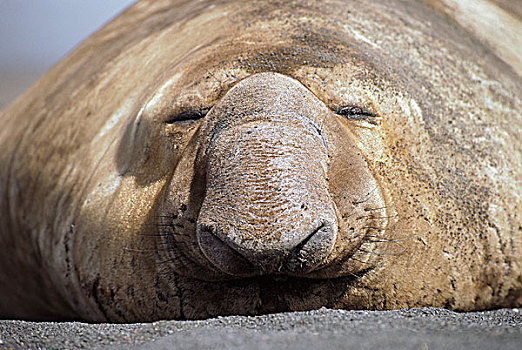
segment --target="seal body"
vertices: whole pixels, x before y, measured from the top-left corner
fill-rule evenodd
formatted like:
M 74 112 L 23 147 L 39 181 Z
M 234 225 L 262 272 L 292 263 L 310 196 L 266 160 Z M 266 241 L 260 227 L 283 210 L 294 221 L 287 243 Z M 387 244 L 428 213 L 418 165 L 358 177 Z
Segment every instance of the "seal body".
M 4 317 L 128 322 L 175 318 L 199 318 L 233 314 L 254 314 L 318 308 L 383 309 L 430 306 L 467 310 L 522 306 L 522 156 L 521 77 L 489 49 L 426 4 L 396 0 L 365 3 L 332 0 L 312 2 L 174 1 L 140 1 L 86 40 L 0 115 L 0 216 L 0 315 Z

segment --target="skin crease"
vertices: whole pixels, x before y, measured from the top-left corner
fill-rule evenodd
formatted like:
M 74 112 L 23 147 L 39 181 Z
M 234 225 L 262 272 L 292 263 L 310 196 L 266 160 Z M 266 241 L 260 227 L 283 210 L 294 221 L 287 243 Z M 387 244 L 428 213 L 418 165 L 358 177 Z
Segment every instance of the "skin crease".
M 481 43 L 423 2 L 383 1 L 259 1 L 164 1 L 139 1 L 85 41 L 0 114 L 0 316 L 6 318 L 131 322 L 178 318 L 192 319 L 234 314 L 256 314 L 323 307 L 375 310 L 428 306 L 470 310 L 522 306 L 522 170 L 521 78 Z M 254 211 L 272 198 L 282 217 L 275 220 Z M 264 178 L 257 193 L 256 176 Z M 258 134 L 250 127 L 262 125 Z M 311 204 L 301 207 L 303 197 Z

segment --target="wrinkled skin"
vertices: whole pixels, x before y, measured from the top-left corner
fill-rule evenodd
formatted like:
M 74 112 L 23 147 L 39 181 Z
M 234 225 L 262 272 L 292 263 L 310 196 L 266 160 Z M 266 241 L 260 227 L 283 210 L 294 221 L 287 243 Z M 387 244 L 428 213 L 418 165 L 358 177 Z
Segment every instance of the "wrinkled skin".
M 0 115 L 0 285 L 0 316 L 18 318 L 132 322 L 172 318 L 200 318 L 232 314 L 252 314 L 317 308 L 378 309 L 430 306 L 467 310 L 522 306 L 522 210 L 521 81 L 516 72 L 479 42 L 424 3 L 393 1 L 358 2 L 333 0 L 317 2 L 141 1 L 85 41 Z

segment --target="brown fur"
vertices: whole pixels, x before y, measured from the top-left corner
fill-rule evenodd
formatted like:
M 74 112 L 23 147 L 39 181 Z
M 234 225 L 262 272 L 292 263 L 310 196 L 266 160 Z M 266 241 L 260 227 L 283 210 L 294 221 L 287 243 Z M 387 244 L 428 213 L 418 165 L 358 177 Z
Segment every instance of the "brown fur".
M 429 306 L 466 310 L 522 306 L 522 155 L 521 78 L 484 45 L 423 3 L 384 0 L 367 2 L 343 1 L 139 1 L 75 49 L 23 95 L 0 113 L 0 316 L 17 318 L 140 321 L 168 318 L 199 318 L 230 314 L 253 314 L 320 307 L 382 309 Z M 202 114 L 223 100 L 238 82 L 263 72 L 276 72 L 292 78 L 311 92 L 310 107 L 322 111 L 321 126 L 332 152 L 327 173 L 331 200 L 335 203 L 339 228 L 334 249 L 324 263 L 325 269 L 302 274 L 255 274 L 235 279 L 214 269 L 201 250 L 195 230 L 206 188 L 203 164 L 198 166 L 198 153 L 212 135 L 204 130 L 209 117 L 227 118 L 211 109 L 207 117 L 192 121 L 172 121 L 185 113 Z

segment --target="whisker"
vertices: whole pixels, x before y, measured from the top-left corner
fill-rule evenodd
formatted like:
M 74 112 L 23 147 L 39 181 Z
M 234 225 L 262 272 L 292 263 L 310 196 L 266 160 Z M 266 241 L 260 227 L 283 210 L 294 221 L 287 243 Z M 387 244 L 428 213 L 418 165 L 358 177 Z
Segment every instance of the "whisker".
M 382 210 L 387 209 L 387 208 L 385 205 L 384 207 L 374 208 L 366 208 L 362 210 L 367 211 Z
M 349 271 L 349 275 L 359 279 L 363 276 L 360 276 L 354 273 L 350 272 Z
M 163 223 L 159 222 L 161 223 L 147 224 L 142 225 L 145 227 L 169 227 L 172 225 L 169 223 Z
M 179 217 L 176 215 L 155 215 L 154 218 L 159 219 L 176 219 Z
M 421 235 L 412 235 L 412 236 L 400 238 L 394 239 L 388 239 L 388 242 L 394 243 L 397 242 L 402 242 L 411 240 L 417 238 L 421 237 Z
M 382 230 L 387 230 L 387 228 L 378 227 L 372 226 L 365 226 L 361 228 L 363 229 L 367 229 Z
M 361 216 L 357 218 L 358 220 L 363 218 L 367 218 L 367 217 L 375 219 L 386 219 L 394 217 L 398 217 L 398 214 L 394 215 L 386 216 L 381 216 L 379 217 L 371 215 L 367 215 Z
M 143 252 L 141 253 L 150 252 L 156 252 L 173 251 L 176 250 L 172 248 L 168 249 L 170 248 L 148 249 L 138 249 L 128 248 L 124 248 L 122 249 L 126 251 L 137 252 Z
M 394 255 L 398 255 L 402 253 L 407 249 L 405 248 L 399 251 L 393 252 L 373 252 L 367 251 L 363 249 L 359 248 L 358 251 L 359 251 L 366 254 L 372 255 L 383 256 Z
M 373 243 L 393 243 L 388 240 L 384 239 L 368 239 L 364 242 Z
M 378 187 L 376 185 L 371 191 L 367 193 L 365 199 L 364 199 L 360 201 L 354 201 L 353 204 L 355 205 L 363 203 L 369 199 L 371 194 L 376 190 L 377 190 Z
M 356 258 L 352 256 L 351 255 L 350 260 L 354 260 L 358 262 L 363 264 L 367 264 L 367 262 L 365 262 Z
M 166 260 L 160 261 L 148 262 L 144 264 L 147 266 L 159 265 L 168 263 L 169 262 L 173 262 L 174 260 L 174 258 L 171 258 Z
M 171 233 L 151 233 L 137 232 L 136 234 L 141 236 L 158 237 L 172 236 L 175 234 Z

